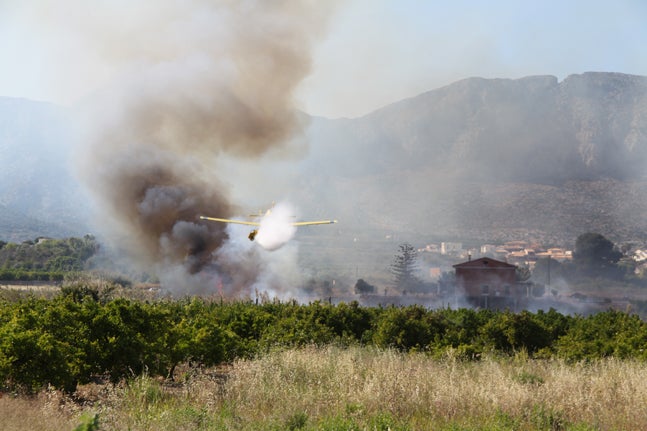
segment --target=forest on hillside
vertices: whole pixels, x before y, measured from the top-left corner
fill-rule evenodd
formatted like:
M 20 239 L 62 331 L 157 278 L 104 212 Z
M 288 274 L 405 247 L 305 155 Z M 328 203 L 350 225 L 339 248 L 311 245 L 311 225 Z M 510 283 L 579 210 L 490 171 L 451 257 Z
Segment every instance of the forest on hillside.
M 0 281 L 23 280 L 61 281 L 67 273 L 83 271 L 88 268 L 88 262 L 98 251 L 100 246 L 96 238 L 90 235 L 80 238 L 74 237 L 63 239 L 40 238 L 19 243 L 0 241 Z

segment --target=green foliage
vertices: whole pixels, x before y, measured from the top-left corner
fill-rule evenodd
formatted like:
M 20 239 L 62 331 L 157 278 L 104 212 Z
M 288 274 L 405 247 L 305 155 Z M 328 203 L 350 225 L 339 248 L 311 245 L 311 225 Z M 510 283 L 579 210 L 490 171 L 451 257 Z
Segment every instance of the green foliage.
M 514 376 L 513 375 L 513 380 L 517 381 L 517 382 L 525 385 L 534 386 L 540 386 L 544 383 L 544 379 L 537 375 L 524 371 Z
M 357 294 L 363 294 L 374 293 L 376 289 L 374 288 L 376 287 L 368 283 L 364 280 L 362 279 L 358 279 L 354 287 L 354 292 Z
M 526 414 L 527 421 L 534 427 L 537 429 L 546 430 L 565 430 L 567 426 L 567 422 L 564 418 L 563 413 L 546 407 L 542 405 L 534 405 Z
M 411 292 L 420 289 L 421 281 L 416 277 L 415 273 L 417 269 L 417 252 L 413 246 L 407 243 L 399 245 L 399 253 L 395 256 L 393 264 L 391 266 L 391 272 L 394 277 L 394 286 L 404 292 Z
M 50 300 L 30 296 L 0 301 L 0 386 L 32 393 L 48 384 L 72 393 L 78 383 L 89 382 L 96 375 L 108 375 L 113 382 L 144 374 L 152 376 L 172 376 L 176 365 L 187 362 L 194 366 L 210 366 L 240 358 L 250 358 L 277 348 L 291 348 L 334 343 L 343 346 L 362 344 L 408 351 L 425 351 L 434 356 L 473 360 L 480 358 L 483 352 L 494 352 L 501 355 L 548 358 L 558 357 L 573 361 L 591 360 L 606 357 L 647 359 L 647 325 L 638 316 L 612 310 L 587 317 L 562 315 L 554 310 L 516 313 L 509 311 L 450 309 L 430 310 L 420 306 L 373 308 L 362 307 L 356 302 L 333 305 L 319 302 L 303 305 L 293 302 L 268 302 L 257 305 L 251 302 L 219 303 L 198 298 L 149 302 L 110 298 L 81 283 L 67 288 Z M 521 375 L 517 377 L 521 383 L 541 384 L 540 376 Z
M 433 331 L 433 325 L 428 320 L 429 313 L 422 306 L 401 307 L 390 307 L 380 314 L 376 322 L 376 327 L 373 336 L 373 341 L 377 346 L 385 348 L 392 347 L 402 350 L 406 350 L 414 348 L 419 350 L 427 348 L 432 339 Z
M 321 345 L 330 343 L 334 341 L 336 337 L 332 330 L 326 323 L 324 316 L 326 306 L 318 302 L 304 307 L 292 302 L 285 305 L 282 311 L 281 316 L 271 327 L 263 328 L 259 345 L 265 350 L 275 346 L 295 347 L 313 344 Z
M 614 277 L 618 275 L 616 265 L 618 261 L 622 256 L 622 253 L 615 249 L 614 244 L 602 235 L 598 233 L 593 233 L 589 232 L 581 235 L 576 240 L 573 261 L 578 271 L 586 275 L 602 275 Z
M 172 351 L 178 354 L 174 358 L 173 365 L 184 360 L 187 360 L 207 366 L 215 365 L 223 361 L 225 357 L 225 346 L 229 345 L 227 338 L 230 337 L 230 333 L 222 327 L 216 314 L 215 306 L 200 300 L 194 299 L 183 305 L 182 309 L 175 311 L 176 324 L 169 329 L 169 335 L 174 333 L 175 339 L 171 344 L 176 347 Z M 173 307 L 172 303 L 166 305 Z
M 303 429 L 308 421 L 308 417 L 307 413 L 303 412 L 297 412 L 288 418 L 285 425 L 285 429 L 292 431 L 297 430 Z
M 38 389 L 48 383 L 57 387 L 73 390 L 78 379 L 78 373 L 86 364 L 82 349 L 73 344 L 70 326 L 74 326 L 74 314 L 62 313 L 58 307 L 49 307 L 47 301 L 30 298 L 23 303 L 19 303 L 15 308 L 12 318 L 4 323 L 0 331 L 0 376 L 11 386 L 16 386 L 28 392 Z
M 73 431 L 99 431 L 99 414 L 93 414 L 85 413 L 80 418 L 81 422 Z
M 356 300 L 348 304 L 342 302 L 336 306 L 328 306 L 322 314 L 326 324 L 332 331 L 339 342 L 346 344 L 357 342 L 365 344 L 371 340 L 372 336 L 375 318 L 378 311 L 372 308 L 361 307 Z
M 482 326 L 481 331 L 483 338 L 485 344 L 499 351 L 510 353 L 524 349 L 530 353 L 534 353 L 539 350 L 550 346 L 552 340 L 550 336 L 550 331 L 531 313 L 527 311 L 523 311 L 517 314 L 509 311 L 497 313 L 486 324 Z
M 637 316 L 614 310 L 610 310 L 606 312 L 574 319 L 568 331 L 555 341 L 556 354 L 560 357 L 574 361 L 597 359 L 607 357 L 647 359 L 645 348 L 647 344 L 647 324 Z
M 369 421 L 369 429 L 379 431 L 394 431 L 392 430 L 404 431 L 409 430 L 409 427 L 404 424 L 401 424 L 399 420 L 389 413 L 385 412 L 383 413 L 379 413 L 373 417 Z
M 36 241 L 26 241 L 20 244 L 9 243 L 0 248 L 0 280 L 59 280 L 63 278 L 58 274 L 84 270 L 88 261 L 99 249 L 99 244 L 93 236 L 87 235 L 82 238 L 52 239 L 42 238 Z

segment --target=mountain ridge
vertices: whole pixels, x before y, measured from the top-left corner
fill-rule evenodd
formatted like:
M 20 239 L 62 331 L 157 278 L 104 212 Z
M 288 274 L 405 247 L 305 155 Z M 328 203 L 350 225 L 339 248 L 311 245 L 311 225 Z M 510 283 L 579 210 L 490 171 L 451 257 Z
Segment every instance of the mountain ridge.
M 489 174 L 476 169 L 481 165 L 492 166 L 491 151 L 508 166 L 508 173 L 498 177 L 507 181 L 518 177 L 525 181 L 555 181 L 576 179 L 589 179 L 618 176 L 626 172 L 631 178 L 644 174 L 644 162 L 647 158 L 646 139 L 647 107 L 647 77 L 589 72 L 582 75 L 570 75 L 559 84 L 556 77 L 545 76 L 521 78 L 517 80 L 469 78 L 384 107 L 355 120 L 344 120 L 332 126 L 355 140 L 356 144 L 347 144 L 347 148 L 366 152 L 368 147 L 385 155 L 382 160 L 377 160 L 373 172 L 382 172 L 389 168 L 388 163 L 398 163 L 402 166 L 415 167 L 427 162 L 436 167 L 448 166 L 458 173 L 468 171 L 485 179 Z M 544 171 L 519 172 L 514 167 L 519 158 L 515 153 L 522 149 L 526 158 L 546 158 L 542 152 L 560 156 L 558 164 L 538 164 Z M 608 126 L 601 123 L 602 118 L 611 120 Z M 596 105 L 600 102 L 607 103 L 601 108 Z M 640 127 L 630 127 L 634 122 Z M 634 156 L 638 152 L 639 162 Z
M 74 150 L 75 141 L 70 128 L 72 116 L 68 109 L 46 102 L 33 101 L 26 99 L 0 97 L 0 162 L 4 168 L 0 172 L 0 240 L 21 241 L 42 236 L 58 237 L 88 233 L 87 218 L 79 186 L 71 168 L 70 160 Z
M 298 178 L 292 190 L 277 189 L 287 182 L 278 180 L 274 196 L 291 195 L 304 214 L 337 217 L 341 222 L 335 231 L 353 237 L 405 233 L 414 239 L 470 237 L 485 240 L 531 234 L 556 244 L 574 240 L 574 235 L 594 229 L 614 239 L 644 238 L 647 227 L 647 151 L 647 77 L 605 72 L 589 72 L 562 79 L 547 75 L 510 79 L 468 78 L 389 105 L 355 119 L 327 119 L 313 116 L 302 137 L 308 144 L 308 156 L 290 166 Z M 68 110 L 54 105 L 17 99 L 0 98 L 0 160 L 6 168 L 0 174 L 0 218 L 0 239 L 21 240 L 44 236 L 85 235 L 86 203 L 68 162 L 75 145 L 69 122 L 74 121 Z
M 587 230 L 598 230 L 620 240 L 625 235 L 644 235 L 647 222 L 636 214 L 645 214 L 643 186 L 647 177 L 647 77 L 615 73 L 590 72 L 580 75 L 571 75 L 560 82 L 553 76 L 525 77 L 517 80 L 469 78 L 384 107 L 355 120 L 313 120 L 311 131 L 313 154 L 302 173 L 303 177 L 324 176 L 330 188 L 336 188 L 339 195 L 357 197 L 356 205 L 349 212 L 336 203 L 334 196 L 324 191 L 319 203 L 350 218 L 355 228 L 373 217 L 376 211 L 382 213 L 380 226 L 445 236 L 489 238 L 520 234 L 526 223 L 533 223 L 526 230 L 562 243 Z M 622 202 L 621 211 L 611 206 L 609 202 Z M 597 208 L 605 208 L 605 215 L 595 215 Z M 542 208 L 550 209 L 541 220 Z M 582 202 L 580 208 L 568 202 Z M 309 190 L 304 194 L 314 194 L 319 190 Z M 587 211 L 593 211 L 593 216 L 583 215 Z M 474 196 L 466 200 L 460 196 Z

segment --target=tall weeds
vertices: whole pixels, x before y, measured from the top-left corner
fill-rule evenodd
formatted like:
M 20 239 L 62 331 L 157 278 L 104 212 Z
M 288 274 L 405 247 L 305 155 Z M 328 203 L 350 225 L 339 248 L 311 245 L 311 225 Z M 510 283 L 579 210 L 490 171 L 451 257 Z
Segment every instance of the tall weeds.
M 211 368 L 199 373 L 178 373 L 183 382 L 173 384 L 145 376 L 138 377 L 125 384 L 100 389 L 103 395 L 83 409 L 57 413 L 53 407 L 38 407 L 35 400 L 10 400 L 28 416 L 34 429 L 39 428 L 38 417 L 45 423 L 55 417 L 59 426 L 76 422 L 83 410 L 98 413 L 99 430 L 291 430 L 388 430 L 617 430 L 647 429 L 647 364 L 635 361 L 608 359 L 595 362 L 572 364 L 557 360 L 531 360 L 523 352 L 512 358 L 483 357 L 479 362 L 464 361 L 450 353 L 440 360 L 421 353 L 404 354 L 394 351 L 355 347 L 345 349 L 329 346 L 277 351 L 252 360 L 238 360 L 226 368 Z M 6 395 L 0 402 L 4 420 L 9 405 Z M 5 429 L 21 429 L 18 425 L 5 422 Z
M 644 378 L 647 364 L 610 359 L 592 363 L 571 365 L 561 361 L 545 361 L 529 360 L 523 353 L 512 359 L 486 358 L 479 362 L 463 362 L 449 355 L 441 361 L 422 354 L 409 354 L 365 348 L 338 349 L 334 347 L 312 348 L 277 352 L 252 361 L 238 361 L 233 366 L 224 397 L 230 407 L 238 416 L 261 422 L 267 420 L 280 422 L 302 412 L 306 413 L 311 423 L 338 416 L 352 421 L 362 428 L 373 418 L 387 413 L 395 426 L 404 425 L 416 429 L 447 424 L 500 424 L 506 417 L 512 428 L 535 429 L 564 429 L 578 425 L 587 425 L 594 429 L 647 429 L 647 383 Z

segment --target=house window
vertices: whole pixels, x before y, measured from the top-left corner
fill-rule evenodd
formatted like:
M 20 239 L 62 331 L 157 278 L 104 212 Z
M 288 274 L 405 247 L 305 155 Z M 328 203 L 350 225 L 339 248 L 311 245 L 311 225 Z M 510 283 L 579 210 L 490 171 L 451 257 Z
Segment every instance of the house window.
M 511 286 L 509 285 L 505 285 L 504 288 L 504 292 L 506 296 L 510 296 L 511 294 Z
M 489 295 L 489 285 L 482 285 L 481 288 L 481 294 L 484 295 Z

